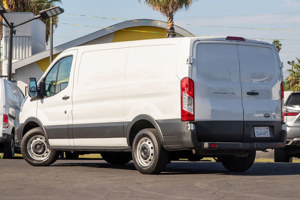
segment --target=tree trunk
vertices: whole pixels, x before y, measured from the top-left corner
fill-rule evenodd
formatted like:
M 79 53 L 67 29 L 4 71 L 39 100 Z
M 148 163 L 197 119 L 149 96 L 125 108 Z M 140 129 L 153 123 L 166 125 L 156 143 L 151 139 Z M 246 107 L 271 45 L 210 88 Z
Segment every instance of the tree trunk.
M 174 19 L 173 21 L 174 14 L 175 13 L 171 12 L 167 14 L 168 23 L 167 25 L 166 32 L 166 36 L 167 38 L 171 38 L 176 37 L 176 35 L 174 25 Z

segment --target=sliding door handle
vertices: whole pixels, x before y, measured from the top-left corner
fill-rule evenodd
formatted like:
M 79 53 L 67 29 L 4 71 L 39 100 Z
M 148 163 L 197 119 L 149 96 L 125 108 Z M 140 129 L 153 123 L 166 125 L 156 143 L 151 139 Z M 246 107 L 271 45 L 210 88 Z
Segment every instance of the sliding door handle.
M 63 96 L 62 99 L 63 100 L 67 100 L 71 97 L 69 96 L 65 95 L 67 96 Z

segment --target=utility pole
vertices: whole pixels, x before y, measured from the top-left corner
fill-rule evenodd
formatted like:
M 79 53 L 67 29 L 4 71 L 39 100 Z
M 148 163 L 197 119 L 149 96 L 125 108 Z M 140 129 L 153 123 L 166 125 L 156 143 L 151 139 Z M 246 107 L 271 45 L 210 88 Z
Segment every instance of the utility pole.
M 54 16 L 56 16 L 64 12 L 64 9 L 61 8 L 57 6 L 58 7 L 54 7 L 44 10 L 40 11 L 38 15 L 37 15 L 33 18 L 25 21 L 19 24 L 15 25 L 12 23 L 8 22 L 7 18 L 5 17 L 4 13 L 8 13 L 7 12 L 3 5 L 0 2 L 0 14 L 7 24 L 2 24 L 10 29 L 9 45 L 8 58 L 8 67 L 7 71 L 8 75 L 7 76 L 9 81 L 11 81 L 12 75 L 11 76 L 12 68 L 12 64 L 13 46 L 13 35 L 16 33 L 15 28 L 17 27 L 25 24 L 36 19 L 41 18 L 39 17 L 46 19 L 51 18 Z
M 52 63 L 53 59 L 53 17 L 51 17 L 50 20 L 50 65 Z
M 12 67 L 12 63 L 13 47 L 13 36 L 15 33 L 14 27 L 14 23 L 10 23 L 10 27 L 9 25 L 10 30 L 9 45 L 8 60 L 8 67 L 7 72 L 8 80 L 11 81 L 12 79 L 11 75 Z

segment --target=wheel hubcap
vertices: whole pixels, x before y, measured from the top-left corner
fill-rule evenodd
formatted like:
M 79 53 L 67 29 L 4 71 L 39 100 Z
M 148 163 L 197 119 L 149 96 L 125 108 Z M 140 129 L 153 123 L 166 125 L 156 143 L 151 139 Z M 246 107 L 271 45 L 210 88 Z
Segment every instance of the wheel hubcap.
M 140 164 L 144 167 L 148 167 L 149 166 L 153 163 L 154 159 L 154 146 L 152 141 L 147 137 L 143 137 L 138 143 L 137 148 L 137 159 Z
M 45 137 L 41 135 L 37 135 L 33 137 L 28 141 L 27 148 L 27 150 L 29 155 L 32 159 L 41 161 L 47 159 L 49 156 L 51 152 L 51 151 L 48 147 L 45 141 Z
M 141 155 L 144 160 L 147 160 L 149 158 L 150 154 L 150 150 L 148 145 L 143 144 L 141 148 Z
M 46 148 L 44 143 L 40 141 L 35 142 L 32 146 L 34 146 L 32 148 L 34 149 L 32 149 L 34 153 L 38 154 L 42 154 L 45 150 L 45 148 Z

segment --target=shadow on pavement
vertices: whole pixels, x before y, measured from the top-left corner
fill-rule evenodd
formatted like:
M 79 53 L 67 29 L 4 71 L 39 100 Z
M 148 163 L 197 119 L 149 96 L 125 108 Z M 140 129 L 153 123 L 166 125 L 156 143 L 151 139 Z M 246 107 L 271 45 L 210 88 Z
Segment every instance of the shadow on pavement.
M 182 162 L 173 162 L 167 165 L 164 171 L 159 175 L 169 175 L 202 174 L 216 174 L 223 175 L 246 176 L 262 176 L 295 175 L 300 175 L 300 163 L 255 163 L 248 171 L 244 172 L 237 173 L 231 172 L 225 169 L 221 163 L 213 162 Z M 77 167 L 104 168 L 108 169 L 131 170 L 136 170 L 133 161 L 125 165 L 112 165 L 101 160 L 97 160 L 101 162 L 87 162 L 92 160 L 85 160 L 81 163 L 78 159 L 71 162 L 65 162 L 61 159 L 60 163 L 54 163 L 51 167 Z

